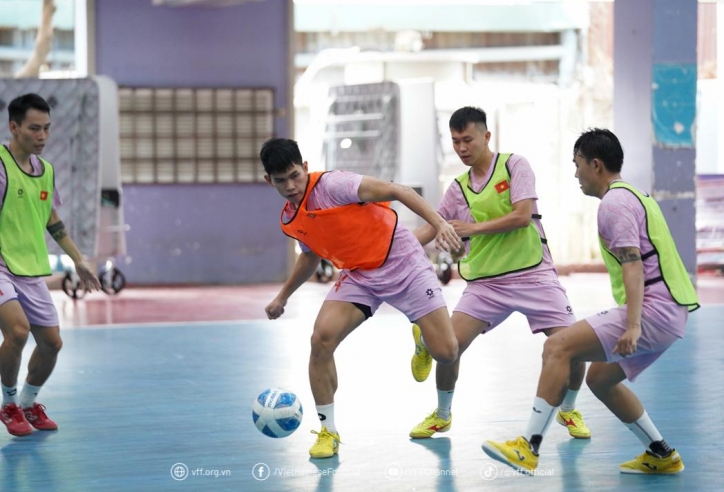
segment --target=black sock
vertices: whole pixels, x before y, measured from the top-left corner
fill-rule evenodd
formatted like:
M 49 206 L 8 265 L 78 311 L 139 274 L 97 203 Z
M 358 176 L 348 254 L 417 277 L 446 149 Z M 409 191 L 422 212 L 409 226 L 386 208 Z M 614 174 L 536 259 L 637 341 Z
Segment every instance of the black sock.
M 663 440 L 653 442 L 648 446 L 651 452 L 660 457 L 665 457 L 669 455 L 672 451 L 672 450 L 666 442 L 667 441 Z
M 542 442 L 543 436 L 538 434 L 536 434 L 531 436 L 531 438 L 529 442 L 534 453 L 537 454 L 540 446 Z

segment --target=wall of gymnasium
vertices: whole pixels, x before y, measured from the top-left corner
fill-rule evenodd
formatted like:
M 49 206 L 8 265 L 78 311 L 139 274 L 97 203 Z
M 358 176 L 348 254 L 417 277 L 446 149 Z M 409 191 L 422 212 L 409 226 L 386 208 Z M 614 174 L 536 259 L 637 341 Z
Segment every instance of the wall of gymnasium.
M 288 0 L 268 0 L 227 7 L 154 7 L 151 0 L 95 0 L 96 74 L 110 76 L 120 86 L 155 87 L 273 87 L 275 92 L 275 108 L 288 108 L 289 62 L 288 19 L 292 14 Z M 127 225 L 127 257 L 118 263 L 131 284 L 236 284 L 282 281 L 288 273 L 289 241 L 279 230 L 278 219 L 283 200 L 264 183 L 251 184 L 217 184 L 123 185 L 122 204 Z M 288 137 L 290 128 L 286 119 L 278 116 L 275 120 L 275 136 Z

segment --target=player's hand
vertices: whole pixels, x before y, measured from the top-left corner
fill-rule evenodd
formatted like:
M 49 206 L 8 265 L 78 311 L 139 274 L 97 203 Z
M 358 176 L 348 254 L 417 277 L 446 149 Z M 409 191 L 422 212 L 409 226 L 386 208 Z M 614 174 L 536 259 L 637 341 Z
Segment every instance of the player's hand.
M 98 291 L 101 290 L 101 285 L 99 280 L 93 271 L 84 260 L 79 260 L 81 261 L 75 262 L 75 270 L 79 277 L 85 289 L 89 291 L 94 290 Z
M 450 252 L 458 251 L 463 245 L 462 241 L 454 229 L 453 226 L 447 223 L 442 223 L 437 231 L 435 242 L 435 245 L 438 250 L 444 250 Z
M 618 340 L 616 345 L 613 350 L 613 354 L 619 354 L 623 357 L 634 354 L 637 350 L 637 342 L 641 335 L 641 326 L 629 326 L 625 332 Z
M 464 244 L 459 250 L 451 252 L 451 255 L 453 263 L 457 263 L 461 261 L 465 256 L 466 254 L 466 249 Z
M 265 309 L 265 311 L 269 319 L 271 320 L 279 318 L 284 312 L 284 308 L 286 304 L 286 299 L 275 298 Z
M 459 237 L 464 238 L 468 238 L 474 235 L 474 224 L 469 223 L 458 220 L 452 220 L 448 222 L 453 228 L 455 232 Z

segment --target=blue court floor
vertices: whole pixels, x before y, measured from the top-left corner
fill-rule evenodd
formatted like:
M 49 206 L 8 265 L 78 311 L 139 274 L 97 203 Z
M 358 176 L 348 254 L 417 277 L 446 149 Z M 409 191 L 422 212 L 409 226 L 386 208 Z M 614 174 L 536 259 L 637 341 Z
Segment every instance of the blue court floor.
M 721 412 L 724 407 L 724 305 L 708 305 L 691 315 L 687 335 L 632 385 L 667 441 L 679 451 L 687 469 L 680 476 L 632 476 L 619 474 L 618 465 L 644 451 L 637 439 L 584 387 L 578 405 L 594 435 L 590 441 L 570 440 L 565 429 L 553 423 L 543 444 L 538 477 L 519 476 L 486 456 L 480 447 L 484 439 L 502 440 L 515 437 L 524 430 L 537 383 L 543 337 L 530 335 L 525 319 L 515 314 L 501 327 L 478 339 L 464 355 L 453 407 L 452 430 L 430 440 L 411 441 L 407 432 L 436 406 L 434 374 L 425 383 L 415 383 L 408 368 L 413 349 L 409 323 L 398 312 L 384 308 L 349 337 L 336 352 L 340 386 L 336 398 L 336 419 L 342 442 L 338 458 L 311 461 L 308 452 L 319 426 L 307 377 L 308 343 L 312 322 L 327 287 L 309 284 L 289 307 L 287 319 L 182 324 L 114 325 L 63 329 L 64 347 L 55 372 L 39 398 L 60 426 L 59 432 L 37 432 L 21 439 L 0 432 L 0 491 L 464 491 L 476 490 L 543 491 L 723 491 L 724 479 L 719 461 L 724 428 Z M 298 394 L 306 412 L 301 427 L 287 439 L 273 439 L 260 434 L 251 421 L 251 403 L 267 387 L 284 387 Z M 583 282 L 571 298 L 580 318 L 609 305 L 608 296 L 591 303 L 591 292 L 608 286 Z M 445 290 L 449 304 L 456 302 L 460 286 Z M 29 342 L 23 363 L 24 367 L 33 345 Z

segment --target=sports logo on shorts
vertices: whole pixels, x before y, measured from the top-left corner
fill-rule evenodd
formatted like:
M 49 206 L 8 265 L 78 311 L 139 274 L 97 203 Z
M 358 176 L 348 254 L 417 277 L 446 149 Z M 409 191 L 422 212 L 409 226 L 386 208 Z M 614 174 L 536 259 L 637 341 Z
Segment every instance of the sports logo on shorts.
M 435 293 L 433 289 L 428 289 L 427 288 L 426 293 L 428 297 L 429 298 L 433 298 L 435 295 Z
M 342 274 L 339 278 L 337 282 L 334 284 L 334 288 L 335 292 L 339 290 L 343 281 L 349 276 L 346 274 Z

